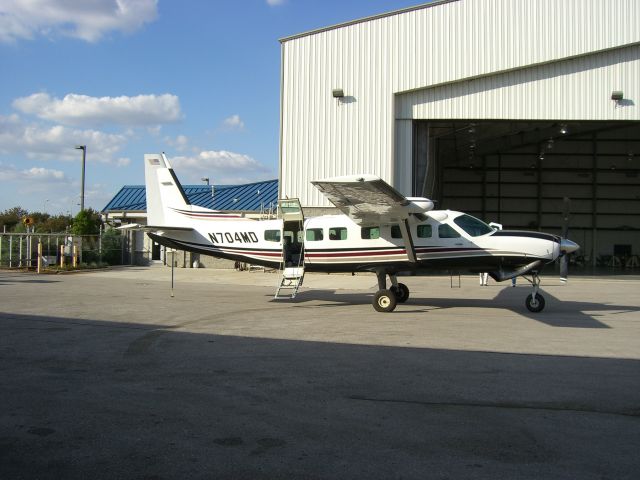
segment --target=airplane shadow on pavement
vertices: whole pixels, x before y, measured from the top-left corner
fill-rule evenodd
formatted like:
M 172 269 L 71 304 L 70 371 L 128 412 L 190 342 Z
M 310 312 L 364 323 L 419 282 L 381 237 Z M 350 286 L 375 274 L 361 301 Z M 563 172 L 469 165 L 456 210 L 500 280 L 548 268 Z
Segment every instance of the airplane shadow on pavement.
M 413 292 L 407 303 L 399 304 L 391 315 L 425 313 L 440 309 L 468 308 L 489 309 L 505 309 L 517 314 L 553 327 L 576 328 L 599 328 L 606 329 L 611 328 L 596 318 L 601 315 L 608 314 L 640 311 L 640 307 L 636 306 L 580 301 L 570 301 L 559 299 L 548 292 L 540 289 L 546 301 L 546 307 L 542 312 L 532 313 L 525 308 L 524 300 L 531 291 L 522 289 L 503 288 L 492 298 L 452 298 L 418 296 Z M 314 301 L 324 301 L 322 307 L 344 307 L 350 305 L 362 305 L 371 304 L 373 293 L 342 293 L 338 290 L 316 289 L 300 291 L 294 300 L 280 300 L 298 304 Z

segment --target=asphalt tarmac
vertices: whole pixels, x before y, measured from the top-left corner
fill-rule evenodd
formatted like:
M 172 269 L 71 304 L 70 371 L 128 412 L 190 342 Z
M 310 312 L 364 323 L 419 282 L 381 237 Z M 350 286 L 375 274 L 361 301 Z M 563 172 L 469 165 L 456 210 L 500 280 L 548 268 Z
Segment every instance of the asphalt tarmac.
M 407 479 L 638 479 L 640 465 L 640 278 L 573 278 L 565 286 L 552 276 L 542 278 L 547 309 L 537 314 L 528 313 L 523 302 L 531 287 L 521 282 L 513 289 L 508 282 L 479 287 L 477 277 L 461 277 L 461 288 L 452 288 L 450 276 L 401 278 L 411 288 L 411 298 L 392 313 L 376 313 L 370 304 L 377 280 L 369 275 L 308 275 L 301 293 L 292 301 L 272 300 L 278 278 L 274 273 L 176 269 L 173 296 L 170 287 L 171 269 L 135 267 L 63 276 L 0 272 L 0 479 L 322 479 L 326 478 Z

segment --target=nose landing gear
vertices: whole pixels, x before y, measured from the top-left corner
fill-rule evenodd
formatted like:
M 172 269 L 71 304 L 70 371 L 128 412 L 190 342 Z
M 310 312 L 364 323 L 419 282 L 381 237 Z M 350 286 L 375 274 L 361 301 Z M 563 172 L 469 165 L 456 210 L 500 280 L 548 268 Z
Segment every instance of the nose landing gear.
M 525 304 L 528 310 L 533 313 L 537 313 L 543 310 L 545 306 L 545 299 L 539 292 L 540 279 L 538 273 L 539 272 L 532 272 L 532 277 L 530 281 L 533 287 L 533 292 L 526 297 Z

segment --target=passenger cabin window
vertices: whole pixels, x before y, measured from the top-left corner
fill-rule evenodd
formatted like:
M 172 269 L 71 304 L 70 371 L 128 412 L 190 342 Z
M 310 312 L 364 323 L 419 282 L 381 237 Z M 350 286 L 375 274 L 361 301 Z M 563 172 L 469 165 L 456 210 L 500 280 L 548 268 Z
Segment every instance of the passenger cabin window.
M 313 229 L 307 229 L 306 234 L 306 240 L 309 241 L 319 241 L 323 240 L 323 230 L 320 228 L 315 228 Z
M 457 238 L 461 236 L 454 228 L 447 224 L 441 224 L 438 228 L 438 234 L 440 238 Z
M 347 229 L 344 227 L 335 227 L 329 229 L 329 239 L 332 240 L 346 240 L 347 238 Z
M 484 235 L 493 232 L 493 229 L 482 221 L 470 215 L 464 214 L 454 219 L 454 223 L 463 229 L 465 232 L 474 237 Z
M 380 228 L 378 227 L 363 227 L 361 230 L 361 238 L 364 239 L 378 239 L 380 236 Z
M 417 226 L 417 237 L 420 238 L 431 238 L 432 236 L 432 225 L 430 224 L 423 224 Z
M 400 225 L 392 225 L 391 228 L 391 237 L 394 238 L 402 238 L 401 230 L 399 226 Z
M 279 242 L 281 237 L 280 236 L 280 230 L 265 230 L 264 235 L 264 239 L 267 241 L 275 242 Z

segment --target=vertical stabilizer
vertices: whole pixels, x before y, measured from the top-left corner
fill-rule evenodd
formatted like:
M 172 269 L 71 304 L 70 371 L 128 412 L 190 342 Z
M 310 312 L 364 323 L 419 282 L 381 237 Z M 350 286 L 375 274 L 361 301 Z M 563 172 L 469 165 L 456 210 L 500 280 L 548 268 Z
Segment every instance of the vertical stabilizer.
M 175 210 L 191 211 L 191 205 L 168 160 L 164 154 L 145 154 L 145 173 L 147 216 L 147 224 L 156 226 L 165 225 L 178 226 L 184 223 L 185 217 Z

